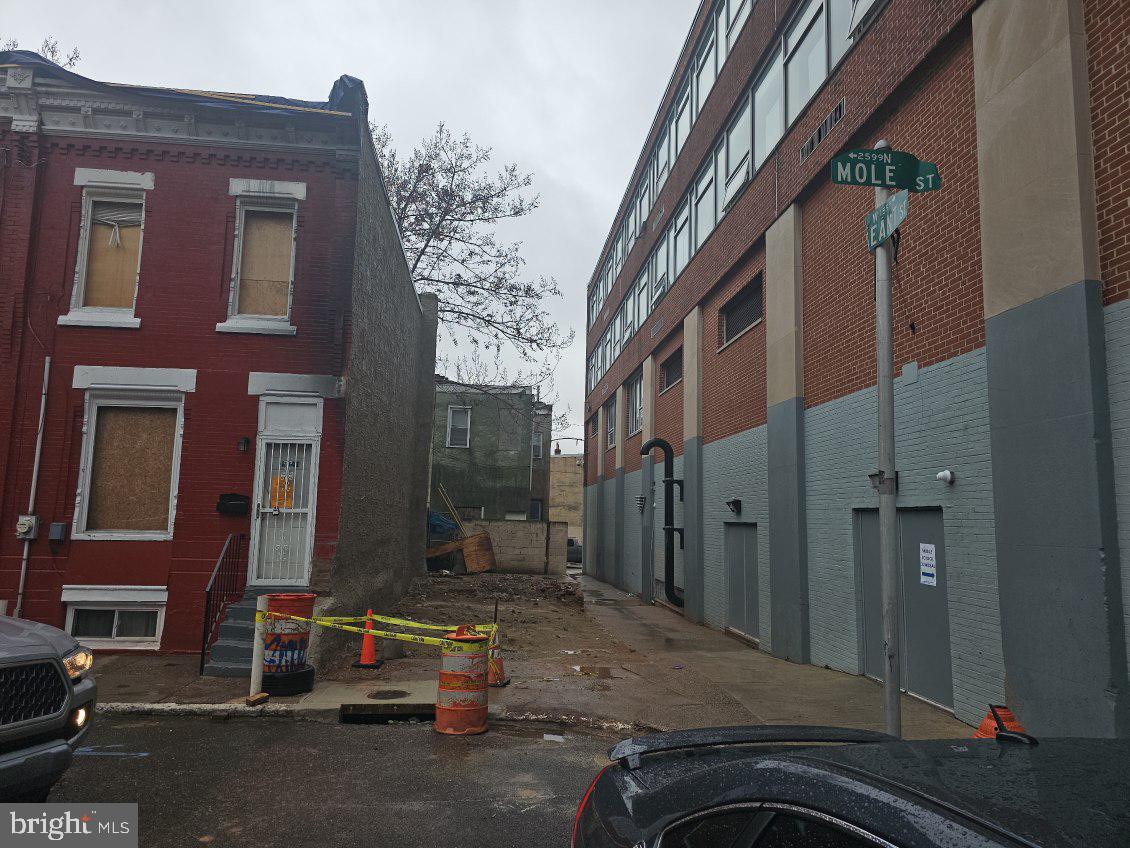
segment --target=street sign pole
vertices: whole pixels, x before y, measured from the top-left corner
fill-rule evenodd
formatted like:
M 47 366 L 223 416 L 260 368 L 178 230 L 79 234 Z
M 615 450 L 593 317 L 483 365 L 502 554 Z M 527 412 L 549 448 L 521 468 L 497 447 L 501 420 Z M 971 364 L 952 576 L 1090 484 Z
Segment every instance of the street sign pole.
M 879 496 L 879 515 L 882 625 L 884 646 L 884 707 L 885 729 L 888 734 L 901 739 L 901 679 L 899 633 L 898 566 L 893 385 L 893 337 L 890 268 L 890 241 L 886 239 L 875 248 L 876 352 L 878 408 L 878 471 L 873 482 Z M 875 187 L 875 209 L 879 209 L 889 199 L 890 189 Z M 890 150 L 890 144 L 882 140 L 875 144 L 875 150 Z

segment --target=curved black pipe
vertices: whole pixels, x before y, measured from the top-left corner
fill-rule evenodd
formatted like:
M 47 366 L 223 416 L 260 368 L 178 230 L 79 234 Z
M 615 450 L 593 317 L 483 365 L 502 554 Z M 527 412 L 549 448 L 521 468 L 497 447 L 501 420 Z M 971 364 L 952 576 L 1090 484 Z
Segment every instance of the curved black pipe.
M 646 456 L 656 447 L 664 454 L 664 539 L 664 587 L 667 600 L 673 605 L 680 608 L 684 606 L 684 600 L 677 592 L 674 579 L 674 535 L 677 528 L 674 527 L 674 486 L 677 482 L 673 476 L 673 450 L 669 442 L 660 438 L 653 438 L 641 446 L 641 455 Z

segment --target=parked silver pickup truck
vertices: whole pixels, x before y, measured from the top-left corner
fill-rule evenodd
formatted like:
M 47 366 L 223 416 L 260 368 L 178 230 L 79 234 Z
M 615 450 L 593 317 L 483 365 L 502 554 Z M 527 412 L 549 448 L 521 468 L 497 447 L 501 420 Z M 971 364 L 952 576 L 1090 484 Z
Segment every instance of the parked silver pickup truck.
M 0 802 L 33 802 L 45 800 L 50 790 L 70 765 L 74 750 L 88 731 L 95 707 L 96 685 L 90 672 L 94 656 L 63 631 L 47 625 L 0 616 Z

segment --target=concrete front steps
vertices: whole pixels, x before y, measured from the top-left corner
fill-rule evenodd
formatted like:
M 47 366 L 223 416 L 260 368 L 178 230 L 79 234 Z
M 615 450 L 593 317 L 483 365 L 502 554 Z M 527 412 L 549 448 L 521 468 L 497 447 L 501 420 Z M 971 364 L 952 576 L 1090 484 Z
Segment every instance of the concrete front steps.
M 242 599 L 229 605 L 219 627 L 218 633 L 204 668 L 204 675 L 218 677 L 249 677 L 254 635 L 254 617 L 258 595 L 280 592 L 308 592 L 304 587 L 287 586 L 281 587 L 257 586 L 246 590 Z

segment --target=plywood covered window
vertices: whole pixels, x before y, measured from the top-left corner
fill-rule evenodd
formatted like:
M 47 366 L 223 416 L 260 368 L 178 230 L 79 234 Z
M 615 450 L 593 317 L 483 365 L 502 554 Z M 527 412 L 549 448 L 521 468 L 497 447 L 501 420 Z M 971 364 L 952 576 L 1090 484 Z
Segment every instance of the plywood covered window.
M 239 259 L 238 274 L 235 285 L 235 306 L 232 315 L 266 316 L 285 319 L 289 317 L 293 266 L 295 215 L 294 209 L 243 208 L 239 244 Z
M 171 539 L 178 473 L 183 414 L 182 394 L 140 390 L 126 393 L 106 392 L 93 389 L 88 392 L 82 466 L 76 508 L 76 538 L 122 538 Z
M 144 224 L 144 195 L 141 191 L 86 188 L 83 194 L 82 215 L 69 314 L 60 318 L 60 324 L 83 324 L 101 326 L 139 326 L 134 314 L 138 291 Z
M 87 263 L 81 303 L 82 307 L 101 307 L 132 310 L 134 306 L 140 254 L 143 211 L 142 203 L 96 201 L 91 204 L 90 229 L 87 248 Z

